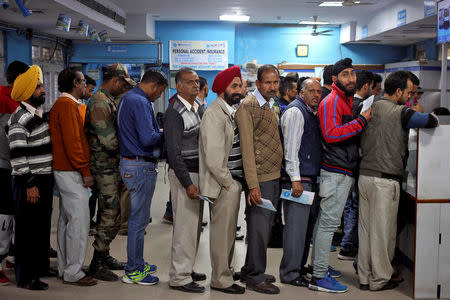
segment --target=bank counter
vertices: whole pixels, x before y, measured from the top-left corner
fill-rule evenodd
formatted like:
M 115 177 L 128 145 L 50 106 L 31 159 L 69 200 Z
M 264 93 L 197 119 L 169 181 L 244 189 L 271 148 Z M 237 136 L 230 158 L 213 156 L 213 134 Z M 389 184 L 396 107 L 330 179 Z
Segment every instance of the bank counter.
M 409 153 L 406 170 L 406 179 L 402 185 L 403 190 L 401 203 L 399 209 L 399 220 L 406 216 L 411 221 L 404 224 L 399 221 L 398 249 L 403 257 L 413 270 L 413 295 L 414 299 L 433 298 L 450 298 L 450 116 L 440 116 L 440 126 L 433 129 L 415 129 L 410 131 L 409 146 Z

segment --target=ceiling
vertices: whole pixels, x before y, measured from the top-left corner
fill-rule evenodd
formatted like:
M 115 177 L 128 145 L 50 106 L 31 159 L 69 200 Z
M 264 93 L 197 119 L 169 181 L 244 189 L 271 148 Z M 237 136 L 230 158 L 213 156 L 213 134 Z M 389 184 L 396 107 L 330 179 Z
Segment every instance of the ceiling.
M 152 14 L 155 20 L 194 21 L 217 21 L 220 14 L 246 14 L 250 16 L 250 23 L 296 24 L 302 20 L 312 20 L 312 16 L 317 15 L 319 21 L 327 21 L 334 25 L 344 24 L 359 18 L 372 15 L 378 10 L 391 3 L 393 0 L 360 0 L 364 2 L 371 2 L 375 5 L 370 5 L 347 7 L 319 7 L 317 3 L 309 3 L 317 0 L 187 0 L 183 1 L 177 0 L 108 0 L 124 10 L 126 14 L 141 14 L 148 13 Z M 30 17 L 24 18 L 13 1 L 9 0 L 11 7 L 6 10 L 0 8 L 0 22 L 29 27 L 37 31 L 69 39 L 80 39 L 80 35 L 73 30 L 66 32 L 56 30 L 55 25 L 58 14 L 65 13 L 72 17 L 72 27 L 75 27 L 81 18 L 100 31 L 106 29 L 113 40 L 128 40 L 131 33 L 126 34 L 113 30 L 94 20 L 88 19 L 82 15 L 52 0 L 29 0 L 26 5 L 33 10 L 40 10 L 44 13 L 33 13 Z M 398 45 L 408 45 L 424 39 L 436 37 L 436 28 L 430 28 L 424 29 L 417 26 L 437 25 L 435 16 L 429 18 L 405 26 L 400 27 L 376 36 L 371 36 L 369 41 L 360 41 L 366 43 L 372 43 Z

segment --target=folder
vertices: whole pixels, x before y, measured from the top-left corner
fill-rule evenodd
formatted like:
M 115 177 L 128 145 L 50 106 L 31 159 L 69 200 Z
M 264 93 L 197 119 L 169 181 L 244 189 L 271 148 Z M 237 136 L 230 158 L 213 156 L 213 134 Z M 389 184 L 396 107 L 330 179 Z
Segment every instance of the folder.
M 302 195 L 299 197 L 293 197 L 291 193 L 292 193 L 292 190 L 282 189 L 282 191 L 280 197 L 281 198 L 290 201 L 296 202 L 302 204 L 308 205 L 312 205 L 314 198 L 315 193 L 307 191 L 303 191 Z
M 276 212 L 276 210 L 271 201 L 267 199 L 261 198 L 262 202 L 262 204 L 256 204 L 256 206 Z

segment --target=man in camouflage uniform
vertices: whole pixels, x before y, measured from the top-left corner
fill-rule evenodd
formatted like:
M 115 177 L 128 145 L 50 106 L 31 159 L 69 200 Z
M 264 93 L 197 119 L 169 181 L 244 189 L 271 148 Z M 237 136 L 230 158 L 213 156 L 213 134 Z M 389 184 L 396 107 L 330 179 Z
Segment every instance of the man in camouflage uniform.
M 116 237 L 120 227 L 120 201 L 121 181 L 118 169 L 119 163 L 119 151 L 116 127 L 117 106 L 114 98 L 126 91 L 128 85 L 137 84 L 129 77 L 126 67 L 119 62 L 108 67 L 104 73 L 102 85 L 92 97 L 88 104 L 86 113 L 85 130 L 91 152 L 90 168 L 95 181 L 95 190 L 98 200 L 97 223 L 97 229 L 93 246 L 95 250 L 89 269 L 90 275 L 98 279 L 108 281 L 114 281 L 119 278 L 110 270 L 120 270 L 124 269 L 124 263 L 119 262 L 109 254 L 111 241 Z

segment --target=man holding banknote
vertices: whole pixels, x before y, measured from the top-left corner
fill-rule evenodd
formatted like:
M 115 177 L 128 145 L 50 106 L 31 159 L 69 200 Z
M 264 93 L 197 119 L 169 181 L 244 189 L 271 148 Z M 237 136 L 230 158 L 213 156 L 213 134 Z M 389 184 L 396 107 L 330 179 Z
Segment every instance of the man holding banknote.
M 282 181 L 282 189 L 291 190 L 291 196 L 297 198 L 305 191 L 318 193 L 317 177 L 320 173 L 321 161 L 321 148 L 320 125 L 316 113 L 321 97 L 321 85 L 317 80 L 310 78 L 302 82 L 300 93 L 296 99 L 289 104 L 280 119 L 280 125 L 283 138 L 285 164 L 284 168 L 290 181 Z M 280 267 L 280 278 L 281 282 L 297 286 L 308 286 L 306 280 L 302 277 L 309 249 L 309 240 L 312 235 L 314 220 L 308 224 L 311 205 L 284 199 L 283 205 L 285 222 L 283 233 L 283 256 Z M 304 246 L 307 240 L 307 247 Z

